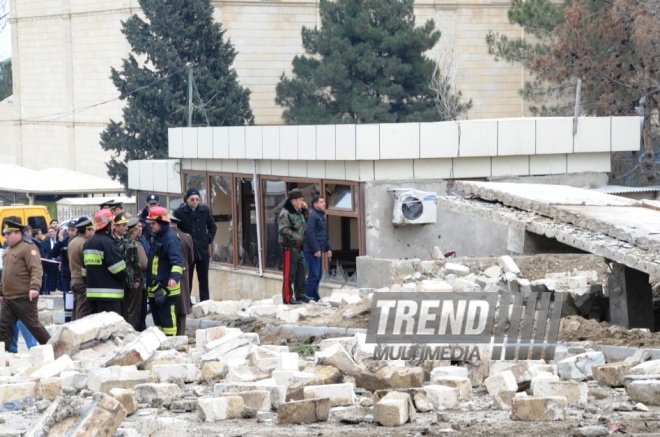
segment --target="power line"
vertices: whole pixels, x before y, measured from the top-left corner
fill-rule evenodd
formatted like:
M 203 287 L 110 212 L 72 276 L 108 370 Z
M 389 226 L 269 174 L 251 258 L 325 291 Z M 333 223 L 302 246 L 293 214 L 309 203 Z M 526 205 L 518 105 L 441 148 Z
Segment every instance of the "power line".
M 21 119 L 20 122 L 41 121 L 53 121 L 68 117 L 85 111 L 114 101 L 123 99 L 144 89 L 152 86 L 174 75 L 181 73 L 182 69 L 171 73 L 148 84 L 140 87 L 128 93 L 115 98 L 77 109 L 64 113 L 61 112 L 48 114 L 29 118 Z M 41 120 L 47 117 L 54 117 L 45 120 Z M 5 120 L 6 123 L 9 120 Z

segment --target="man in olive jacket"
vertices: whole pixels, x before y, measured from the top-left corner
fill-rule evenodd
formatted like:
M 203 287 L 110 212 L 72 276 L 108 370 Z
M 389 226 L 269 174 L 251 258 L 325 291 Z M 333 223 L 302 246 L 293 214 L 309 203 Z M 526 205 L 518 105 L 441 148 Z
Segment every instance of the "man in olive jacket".
M 311 301 L 306 295 L 305 264 L 303 253 L 307 218 L 309 214 L 302 190 L 294 189 L 288 193 L 288 197 L 278 218 L 278 240 L 284 254 L 283 289 L 283 303 L 288 304 L 298 304 Z M 292 298 L 292 287 L 295 292 L 295 299 Z
M 199 191 L 195 188 L 189 188 L 184 197 L 184 203 L 177 208 L 174 213 L 174 217 L 180 220 L 178 228 L 192 237 L 194 248 L 194 262 L 190 267 L 190 272 L 189 285 L 192 290 L 193 273 L 196 268 L 199 285 L 199 291 L 200 301 L 208 300 L 210 296 L 209 291 L 208 274 L 210 258 L 209 246 L 214 240 L 217 228 L 210 210 L 205 205 L 201 205 L 201 196 Z

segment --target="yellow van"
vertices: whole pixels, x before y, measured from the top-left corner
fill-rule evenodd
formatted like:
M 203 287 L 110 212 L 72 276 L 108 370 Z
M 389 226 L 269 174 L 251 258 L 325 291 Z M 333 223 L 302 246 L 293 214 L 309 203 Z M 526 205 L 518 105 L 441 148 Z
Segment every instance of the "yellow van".
M 9 206 L 0 207 L 0 225 L 3 230 L 7 217 L 15 216 L 21 218 L 21 222 L 25 225 L 30 225 L 33 229 L 40 228 L 46 235 L 51 218 L 46 207 L 41 205 L 15 205 Z M 0 234 L 0 246 L 4 245 L 5 238 Z

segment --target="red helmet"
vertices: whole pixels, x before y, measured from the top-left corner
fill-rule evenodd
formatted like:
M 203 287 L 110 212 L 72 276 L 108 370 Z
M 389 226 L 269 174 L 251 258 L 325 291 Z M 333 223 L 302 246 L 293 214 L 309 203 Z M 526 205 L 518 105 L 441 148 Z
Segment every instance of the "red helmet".
M 109 209 L 102 209 L 96 213 L 94 217 L 94 221 L 95 229 L 98 230 L 104 229 L 110 223 L 113 221 L 114 217 L 112 213 Z
M 154 206 L 149 209 L 149 214 L 147 218 L 148 223 L 154 221 L 171 223 L 166 208 L 159 206 Z

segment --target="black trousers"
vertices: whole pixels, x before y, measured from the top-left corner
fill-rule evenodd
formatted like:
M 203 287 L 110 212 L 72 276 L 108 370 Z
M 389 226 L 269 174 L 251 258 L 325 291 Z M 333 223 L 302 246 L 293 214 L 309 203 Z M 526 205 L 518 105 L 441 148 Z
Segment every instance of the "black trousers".
M 306 295 L 306 269 L 304 256 L 302 251 L 296 251 L 285 249 L 284 254 L 283 288 L 282 291 L 284 304 L 288 304 L 295 294 L 295 299 L 300 300 Z
M 93 315 L 94 314 L 105 312 L 114 312 L 122 316 L 122 300 L 88 300 Z
M 199 291 L 200 301 L 209 300 L 210 297 L 209 292 L 209 257 L 205 257 L 205 258 L 201 260 L 197 260 L 192 264 L 190 266 L 190 273 L 189 280 L 190 288 L 192 291 L 193 283 L 193 274 L 196 268 L 197 270 L 197 275 L 199 286 Z
M 39 321 L 38 316 L 37 304 L 38 298 L 34 298 L 31 302 L 28 297 L 15 299 L 3 299 L 0 309 L 0 342 L 4 342 L 6 352 L 10 350 L 12 340 L 14 333 L 14 327 L 20 319 L 40 345 L 46 344 L 51 337 L 44 327 Z

